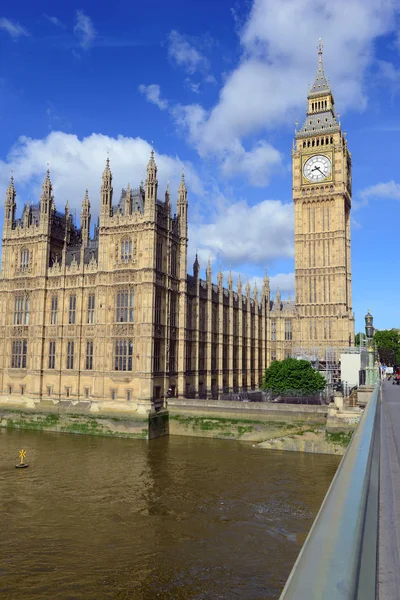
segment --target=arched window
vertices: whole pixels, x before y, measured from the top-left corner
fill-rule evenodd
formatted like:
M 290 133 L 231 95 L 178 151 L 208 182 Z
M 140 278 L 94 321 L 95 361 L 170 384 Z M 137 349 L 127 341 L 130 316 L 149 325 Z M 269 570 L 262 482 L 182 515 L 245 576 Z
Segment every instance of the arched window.
M 306 142 L 304 140 L 303 144 L 303 148 L 307 147 L 306 146 Z
M 121 242 L 121 261 L 124 262 L 128 262 L 133 259 L 132 258 L 132 242 L 131 238 L 124 238 Z
M 332 145 L 333 141 L 333 137 L 330 138 L 330 142 Z
M 324 138 L 322 138 L 321 141 L 321 145 L 324 145 Z
M 29 266 L 29 264 L 30 254 L 28 249 L 23 249 L 21 250 L 20 259 L 20 269 L 22 270 L 26 270 Z

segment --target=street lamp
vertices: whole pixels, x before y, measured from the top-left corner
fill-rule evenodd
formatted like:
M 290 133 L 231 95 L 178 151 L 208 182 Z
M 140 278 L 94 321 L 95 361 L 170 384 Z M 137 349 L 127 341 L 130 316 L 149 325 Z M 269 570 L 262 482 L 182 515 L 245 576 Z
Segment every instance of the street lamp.
M 369 310 L 365 316 L 365 326 L 366 336 L 368 340 L 372 339 L 374 334 L 373 320 L 373 316 L 371 314 Z
M 379 377 L 378 369 L 374 365 L 374 356 L 373 337 L 374 333 L 373 318 L 369 310 L 365 316 L 365 329 L 367 341 L 368 359 L 368 365 L 366 369 L 366 385 L 374 385 L 377 381 Z

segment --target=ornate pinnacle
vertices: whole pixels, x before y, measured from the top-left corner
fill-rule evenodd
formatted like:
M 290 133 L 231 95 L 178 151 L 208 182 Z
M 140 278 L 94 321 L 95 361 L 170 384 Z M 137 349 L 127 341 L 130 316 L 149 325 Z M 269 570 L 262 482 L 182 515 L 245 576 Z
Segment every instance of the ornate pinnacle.
M 112 178 L 112 176 L 110 168 L 110 160 L 108 156 L 107 155 L 106 163 L 102 176 L 103 180 L 104 179 Z
M 154 150 L 153 148 L 151 149 L 150 158 L 147 167 L 147 171 L 152 170 L 157 168 L 156 165 L 154 157 Z
M 46 172 L 46 175 L 44 181 L 42 185 L 42 189 L 43 193 L 45 193 L 49 195 L 51 194 L 52 186 L 50 176 L 50 172 L 49 167 Z
M 233 284 L 232 272 L 230 271 L 229 270 L 228 281 L 228 289 L 231 290 L 232 290 Z
M 193 271 L 196 277 L 198 274 L 200 266 L 198 258 L 198 254 L 196 250 L 196 253 L 195 260 L 193 266 Z
M 90 208 L 90 202 L 88 194 L 88 188 L 86 188 L 85 193 L 84 199 L 83 199 L 82 203 L 82 207 L 85 208 Z
M 6 194 L 6 201 L 13 202 L 14 202 L 15 197 L 16 193 L 14 185 L 14 179 L 13 175 L 11 175 L 10 180 L 9 186 L 8 186 Z
M 217 276 L 218 284 L 218 285 L 221 289 L 223 285 L 223 274 L 221 268 L 220 268 Z

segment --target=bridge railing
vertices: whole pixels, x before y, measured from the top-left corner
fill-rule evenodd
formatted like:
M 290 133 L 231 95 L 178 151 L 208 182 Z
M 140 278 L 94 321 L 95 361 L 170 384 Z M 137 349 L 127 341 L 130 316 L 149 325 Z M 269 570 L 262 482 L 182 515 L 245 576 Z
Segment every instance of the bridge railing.
M 380 384 L 378 383 L 369 401 L 328 491 L 318 514 L 281 595 L 280 600 L 339 600 L 375 600 L 377 585 L 377 553 L 380 429 Z

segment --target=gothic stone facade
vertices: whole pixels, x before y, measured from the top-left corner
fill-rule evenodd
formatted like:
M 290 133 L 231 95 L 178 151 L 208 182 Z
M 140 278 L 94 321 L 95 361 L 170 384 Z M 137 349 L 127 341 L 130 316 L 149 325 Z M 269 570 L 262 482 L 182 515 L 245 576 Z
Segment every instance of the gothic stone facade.
M 5 396 L 25 396 L 31 403 L 46 399 L 80 401 L 128 401 L 142 409 L 149 407 L 152 399 L 163 396 L 168 388 L 178 395 L 201 396 L 258 387 L 267 362 L 290 352 L 292 322 L 289 302 L 271 301 L 267 276 L 259 299 L 256 288 L 251 296 L 248 283 L 243 294 L 240 279 L 235 292 L 231 276 L 226 290 L 223 286 L 222 273 L 218 273 L 218 285 L 213 284 L 210 264 L 205 281 L 199 278 L 199 265 L 196 258 L 192 275 L 187 275 L 187 228 L 188 208 L 187 191 L 183 175 L 178 191 L 177 214 L 172 216 L 169 188 L 162 203 L 157 198 L 157 169 L 152 152 L 147 168 L 147 177 L 144 188 L 123 190 L 117 207 L 112 205 L 112 176 L 108 159 L 102 178 L 99 221 L 92 240 L 90 236 L 90 203 L 87 191 L 82 204 L 80 230 L 75 227 L 67 205 L 63 214 L 55 210 L 50 173 L 46 174 L 39 205 L 25 205 L 21 219 L 15 220 L 16 196 L 13 179 L 8 187 L 5 206 L 0 304 L 1 308 L 1 393 Z M 268 346 L 272 313 L 274 348 Z
M 164 396 L 169 387 L 178 396 L 205 397 L 229 391 L 253 389 L 260 385 L 264 371 L 271 361 L 291 355 L 293 345 L 319 346 L 348 344 L 352 337 L 349 212 L 351 189 L 351 163 L 345 140 L 333 111 L 333 97 L 323 74 L 321 53 L 315 85 L 310 93 L 306 123 L 297 134 L 293 156 L 293 194 L 295 206 L 295 247 L 297 302 L 270 297 L 269 280 L 265 277 L 260 295 L 247 284 L 244 290 L 239 278 L 235 292 L 231 275 L 225 289 L 221 271 L 213 285 L 210 264 L 202 281 L 196 256 L 192 275 L 187 275 L 188 201 L 184 176 L 178 189 L 177 214 L 172 216 L 169 188 L 163 202 L 158 199 L 157 168 L 152 151 L 144 187 L 123 189 L 118 203 L 113 205 L 112 175 L 108 159 L 102 177 L 99 220 L 91 239 L 89 198 L 87 191 L 82 203 L 80 229 L 73 223 L 67 203 L 64 213 L 56 212 L 49 171 L 45 177 L 39 204 L 25 205 L 21 218 L 16 220 L 16 194 L 13 178 L 6 193 L 0 287 L 0 395 L 9 398 L 24 396 L 28 403 L 51 400 L 127 402 L 139 410 L 149 410 L 153 399 Z

